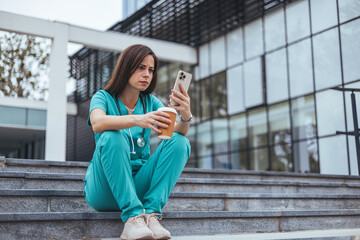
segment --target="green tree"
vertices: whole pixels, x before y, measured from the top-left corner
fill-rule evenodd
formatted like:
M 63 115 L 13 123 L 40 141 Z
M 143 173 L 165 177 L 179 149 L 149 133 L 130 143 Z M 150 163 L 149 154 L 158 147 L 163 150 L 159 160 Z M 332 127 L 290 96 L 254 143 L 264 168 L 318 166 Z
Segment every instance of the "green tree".
M 50 44 L 44 40 L 31 36 L 12 33 L 8 33 L 0 36 L 0 96 L 8 96 L 23 97 L 31 99 L 43 100 L 45 97 L 47 92 L 47 88 L 44 83 L 48 70 L 50 50 Z

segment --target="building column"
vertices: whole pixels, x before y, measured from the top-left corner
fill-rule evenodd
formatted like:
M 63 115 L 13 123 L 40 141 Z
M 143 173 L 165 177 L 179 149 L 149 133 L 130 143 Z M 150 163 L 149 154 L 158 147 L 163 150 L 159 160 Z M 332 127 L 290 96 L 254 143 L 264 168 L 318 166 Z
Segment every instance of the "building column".
M 66 135 L 67 107 L 66 87 L 67 73 L 67 48 L 69 36 L 69 26 L 61 23 L 55 22 L 54 35 L 51 48 L 49 81 L 49 94 L 47 108 L 46 138 L 45 147 L 45 160 L 65 161 L 66 153 Z

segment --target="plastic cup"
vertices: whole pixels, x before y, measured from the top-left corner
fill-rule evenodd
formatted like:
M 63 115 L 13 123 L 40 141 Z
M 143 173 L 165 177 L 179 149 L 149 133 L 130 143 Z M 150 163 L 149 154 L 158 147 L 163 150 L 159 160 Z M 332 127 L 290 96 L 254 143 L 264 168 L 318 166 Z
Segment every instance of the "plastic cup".
M 164 107 L 160 108 L 156 111 L 160 111 L 165 112 L 170 115 L 170 121 L 171 119 L 172 123 L 168 125 L 168 128 L 163 128 L 159 126 L 158 127 L 159 130 L 161 130 L 161 133 L 158 134 L 158 138 L 165 140 L 171 139 L 172 137 L 174 127 L 177 113 L 175 109 L 168 107 Z

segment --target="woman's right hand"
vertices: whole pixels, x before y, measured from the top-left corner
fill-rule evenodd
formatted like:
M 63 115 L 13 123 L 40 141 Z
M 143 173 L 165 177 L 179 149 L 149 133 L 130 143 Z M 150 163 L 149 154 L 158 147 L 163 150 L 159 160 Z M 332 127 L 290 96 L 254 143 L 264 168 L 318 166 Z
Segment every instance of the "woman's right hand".
M 136 119 L 136 125 L 142 128 L 149 128 L 158 133 L 161 133 L 161 129 L 160 131 L 156 126 L 164 128 L 168 128 L 168 125 L 171 124 L 170 115 L 164 112 L 157 111 L 153 111 L 142 115 L 133 115 Z

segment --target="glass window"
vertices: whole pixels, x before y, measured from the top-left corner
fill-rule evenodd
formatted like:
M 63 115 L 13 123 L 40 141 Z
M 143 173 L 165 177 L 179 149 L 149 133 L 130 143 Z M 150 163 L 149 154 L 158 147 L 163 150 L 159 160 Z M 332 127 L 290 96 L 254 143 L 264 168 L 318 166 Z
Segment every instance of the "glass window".
M 243 62 L 243 35 L 242 33 L 243 29 L 239 28 L 227 34 L 227 50 L 228 62 L 228 66 L 231 66 L 238 63 Z
M 227 115 L 227 101 L 226 76 L 226 72 L 222 72 L 216 75 L 215 75 L 211 78 L 212 80 L 212 101 L 213 117 L 215 118 L 219 117 L 223 117 Z
M 314 97 L 313 95 L 309 95 L 292 100 L 291 106 L 292 108 L 291 113 L 292 111 L 293 131 L 293 137 L 296 141 L 296 139 L 301 139 L 312 138 L 316 136 L 316 121 L 315 116 Z
M 315 33 L 330 27 L 337 25 L 337 5 L 336 0 L 311 0 L 311 16 L 312 28 L 312 32 Z
M 277 145 L 270 148 L 271 154 L 271 170 L 274 171 L 285 171 L 290 172 L 288 171 L 293 171 L 293 165 L 291 149 L 291 144 L 286 144 L 284 145 Z
M 190 126 L 189 130 L 186 136 L 190 142 L 191 148 L 192 149 L 191 152 L 190 158 L 193 159 L 196 157 L 196 143 L 195 139 L 197 138 L 195 138 L 196 132 L 196 127 L 194 125 L 190 125 Z
M 195 123 L 199 121 L 200 119 L 201 114 L 200 111 L 200 107 L 199 107 L 201 102 L 200 99 L 199 89 L 199 85 L 198 82 L 193 82 L 190 87 L 188 93 L 190 97 L 191 111 L 193 116 L 193 120 Z
M 228 122 L 226 118 L 222 118 L 220 119 L 215 119 L 213 120 L 214 148 L 214 153 L 224 153 L 229 151 L 229 143 L 228 145 L 229 137 L 228 126 Z
M 268 148 L 264 148 L 262 149 L 256 149 L 249 152 L 250 160 L 250 165 L 249 170 L 260 171 L 267 171 L 269 170 L 268 159 Z
M 199 51 L 199 62 L 200 78 L 203 78 L 208 76 L 209 74 L 209 55 L 208 44 L 203 44 L 205 45 L 200 46 Z
M 287 71 L 286 56 L 286 52 L 285 48 L 280 50 L 266 55 L 266 79 L 267 99 L 268 103 L 272 103 L 287 99 L 288 97 L 288 88 Z
M 214 160 L 214 168 L 217 169 L 231 169 L 229 162 L 229 157 L 231 157 L 227 154 L 223 154 L 219 155 L 216 155 L 214 158 L 215 162 Z
M 354 131 L 353 114 L 351 96 L 351 92 L 345 92 L 345 96 L 347 123 L 347 127 L 348 131 Z M 359 106 L 360 93 L 355 93 L 356 105 L 357 110 L 357 114 L 358 124 L 360 124 L 360 104 Z M 352 84 L 349 84 L 345 85 L 345 88 L 356 88 L 360 89 L 360 81 L 359 81 Z
M 243 151 L 239 152 L 235 152 L 231 153 L 231 169 L 248 170 L 249 168 L 248 169 L 247 155 L 248 155 L 246 151 Z
M 356 0 L 339 0 L 338 3 L 339 4 L 340 20 L 341 23 L 356 17 L 359 16 L 360 16 L 360 1 Z
M 290 93 L 291 97 L 302 95 L 309 93 L 313 91 L 313 81 L 312 66 L 311 51 L 310 38 L 290 46 L 288 49 L 289 53 L 289 59 Z
M 193 79 L 191 79 L 196 81 L 200 79 L 199 66 L 198 65 L 194 67 L 194 72 Z
M 257 56 L 262 55 L 264 51 L 263 48 L 263 37 L 262 32 L 263 34 L 262 25 L 262 20 L 261 18 L 257 20 L 246 25 L 245 26 L 245 43 L 246 59 L 248 59 Z
M 0 124 L 20 125 L 26 125 L 26 109 L 24 108 L 12 107 L 0 106 Z
M 319 160 L 318 155 L 317 140 L 315 139 L 308 139 L 308 140 L 300 142 L 295 143 L 294 142 L 293 147 L 294 158 L 295 172 L 309 173 L 307 172 L 315 173 L 319 173 Z
M 349 148 L 350 166 L 350 174 L 358 176 L 359 175 L 358 166 L 357 156 L 355 140 L 354 136 L 349 136 L 348 138 Z
M 270 138 L 271 144 L 289 144 L 291 141 L 290 125 L 289 104 L 288 102 L 283 102 L 269 107 L 269 112 Z
M 180 69 L 180 64 L 178 63 L 170 63 L 168 67 L 169 71 L 170 83 L 170 87 L 172 88 L 174 86 L 178 72 L 181 68 Z M 168 93 L 170 94 L 170 89 L 168 89 Z
M 264 102 L 263 93 L 262 72 L 261 61 L 260 57 L 250 61 L 245 62 L 244 67 L 244 75 L 245 97 L 245 105 L 247 108 L 261 104 Z
M 242 66 L 238 66 L 227 70 L 227 90 L 228 94 L 227 96 L 228 112 L 230 115 L 235 113 L 244 111 L 245 109 L 244 102 L 244 98 L 242 70 Z
M 290 43 L 302 38 L 310 35 L 309 11 L 308 1 L 306 0 L 301 0 L 287 6 L 286 9 L 287 32 L 288 43 Z
M 27 125 L 32 126 L 46 127 L 46 116 L 47 112 L 44 110 L 32 109 L 28 109 L 28 116 Z
M 264 20 L 265 30 L 265 39 L 266 51 L 269 51 L 274 49 L 285 45 L 285 26 L 284 11 L 285 10 L 281 9 L 276 11 L 275 12 L 265 16 L 265 22 Z
M 259 108 L 249 111 L 248 114 L 248 122 L 249 128 L 248 126 L 249 131 L 248 134 L 250 147 L 255 147 L 260 146 L 267 145 L 268 141 L 267 140 L 267 124 L 265 108 L 261 107 L 263 108 Z
M 320 34 L 313 37 L 314 60 L 315 76 L 315 86 L 317 90 L 326 88 L 342 84 L 341 73 L 341 69 L 339 43 L 338 30 L 339 29 L 335 28 Z
M 319 141 L 320 168 L 320 174 L 337 174 L 348 175 L 348 161 L 347 154 L 346 139 L 344 135 L 339 135 L 337 136 L 324 138 L 320 138 Z
M 205 79 L 200 82 L 201 100 L 200 102 L 201 118 L 203 121 L 208 119 L 211 117 L 210 106 L 211 108 L 210 93 L 210 79 L 208 78 L 209 79 Z
M 346 82 L 354 81 L 360 78 L 360 57 L 359 59 L 360 53 L 360 18 L 351 22 L 345 24 L 341 26 L 341 42 L 343 62 L 344 80 Z
M 343 96 L 342 92 L 333 90 L 326 90 L 328 91 L 318 92 L 316 96 L 317 108 L 318 132 L 319 136 L 322 136 L 330 134 L 335 134 L 337 130 L 340 131 L 345 131 L 344 110 Z
M 169 70 L 168 65 L 167 65 L 160 67 L 158 70 L 157 79 L 157 83 L 155 91 L 158 93 L 168 93 L 169 91 L 169 78 L 168 74 Z
M 210 121 L 208 121 L 198 125 L 197 130 L 197 136 L 196 143 L 198 156 L 200 156 L 199 161 L 199 167 L 204 168 L 212 168 L 212 152 L 213 154 L 212 143 L 211 126 Z
M 211 52 L 210 51 L 211 59 L 211 74 L 216 73 L 225 69 L 226 65 L 225 55 L 225 41 L 224 37 L 221 37 L 217 39 L 212 41 L 210 44 L 210 48 Z
M 243 114 L 236 115 L 230 118 L 230 125 L 231 133 L 230 131 L 231 139 L 231 151 L 237 151 L 248 148 L 247 147 L 247 134 L 246 121 L 246 117 L 245 113 L 241 113 Z

